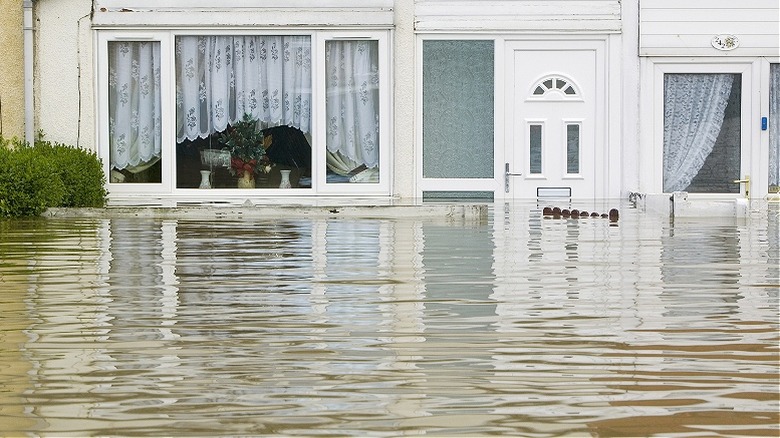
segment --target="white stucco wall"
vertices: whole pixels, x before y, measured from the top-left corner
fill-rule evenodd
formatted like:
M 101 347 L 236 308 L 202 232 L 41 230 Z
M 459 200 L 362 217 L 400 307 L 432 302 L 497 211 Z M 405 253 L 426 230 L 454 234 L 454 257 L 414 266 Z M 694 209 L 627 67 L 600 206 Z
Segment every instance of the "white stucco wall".
M 59 142 L 94 150 L 94 124 L 92 43 L 90 25 L 91 2 L 80 0 L 39 0 L 34 2 L 35 8 L 35 73 L 34 88 L 36 113 L 35 130 L 42 130 L 48 140 Z
M 619 123 L 622 131 L 621 138 L 621 197 L 626 197 L 629 192 L 640 190 L 639 148 L 641 135 L 639 119 L 640 111 L 640 68 L 638 48 L 639 30 L 637 16 L 639 7 L 637 2 L 622 2 L 622 27 L 620 60 L 614 62 L 620 62 L 622 78 L 621 91 L 621 119 L 609 122 Z
M 395 0 L 395 29 L 393 54 L 394 70 L 394 82 L 393 93 L 394 107 L 393 111 L 394 143 L 393 172 L 394 176 L 393 193 L 400 198 L 412 198 L 415 193 L 415 86 L 415 45 L 414 22 L 414 0 Z

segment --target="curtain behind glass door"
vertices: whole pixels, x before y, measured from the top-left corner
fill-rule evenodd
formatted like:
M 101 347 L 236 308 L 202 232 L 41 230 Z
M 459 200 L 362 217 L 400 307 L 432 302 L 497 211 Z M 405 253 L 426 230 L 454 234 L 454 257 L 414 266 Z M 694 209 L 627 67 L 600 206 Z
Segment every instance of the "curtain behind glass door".
M 740 187 L 732 181 L 740 179 L 741 155 L 741 76 L 737 74 L 666 74 L 664 78 L 664 142 L 663 146 L 664 192 L 685 191 L 693 193 L 739 193 Z
M 379 183 L 380 136 L 379 43 L 375 40 L 335 40 L 325 42 L 326 94 L 326 133 L 327 183 Z
M 768 126 L 769 132 L 769 193 L 780 193 L 780 64 L 775 63 L 770 65 L 770 85 L 769 90 L 770 102 Z
M 109 41 L 108 46 L 109 88 L 108 93 L 109 115 L 109 156 L 111 168 L 110 179 L 112 183 L 160 183 L 162 178 L 160 162 L 161 156 L 161 118 L 160 63 L 160 43 L 153 41 Z

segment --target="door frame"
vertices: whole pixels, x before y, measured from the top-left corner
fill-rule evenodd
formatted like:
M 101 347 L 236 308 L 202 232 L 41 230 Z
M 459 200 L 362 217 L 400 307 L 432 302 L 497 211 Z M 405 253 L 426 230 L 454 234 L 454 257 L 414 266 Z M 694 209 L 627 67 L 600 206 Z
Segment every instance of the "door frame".
M 755 132 L 755 127 L 759 123 L 761 111 L 762 58 L 751 57 L 684 59 L 678 58 L 659 57 L 643 59 L 643 76 L 647 79 L 641 89 L 641 101 L 645 102 L 640 111 L 640 131 L 649 134 L 640 136 L 639 162 L 653 164 L 640 167 L 640 181 L 643 181 L 642 191 L 652 193 L 663 193 L 663 171 L 664 75 L 668 73 L 711 73 L 740 74 L 742 78 L 741 115 L 741 178 L 750 174 L 750 195 L 752 199 L 765 197 L 768 189 L 768 147 L 761 147 L 759 137 Z M 745 186 L 741 184 L 740 193 L 689 193 L 688 198 L 693 199 L 712 200 L 745 198 Z M 766 168 L 761 169 L 762 162 Z
M 620 196 L 620 150 L 612 145 L 612 140 L 620 135 L 619 127 L 614 131 L 619 124 L 609 124 L 607 120 L 618 120 L 620 106 L 619 93 L 611 92 L 620 86 L 620 66 L 610 62 L 611 54 L 616 48 L 617 44 L 609 45 L 609 35 L 578 35 L 576 39 L 570 36 L 558 37 L 548 35 L 524 38 L 515 38 L 505 41 L 503 56 L 505 63 L 503 70 L 504 80 L 503 84 L 505 97 L 502 108 L 502 118 L 504 122 L 501 130 L 504 140 L 496 152 L 496 178 L 500 189 L 496 190 L 495 198 L 513 199 L 513 193 L 504 191 L 504 165 L 515 161 L 515 140 L 516 132 L 515 121 L 516 104 L 513 98 L 516 94 L 513 56 L 515 50 L 557 51 L 555 50 L 591 50 L 595 52 L 594 117 L 593 125 L 594 149 L 594 156 L 582 159 L 581 163 L 593 163 L 594 200 Z M 524 172 L 526 168 L 512 172 Z
M 780 64 L 780 56 L 774 57 L 764 57 L 759 60 L 760 70 L 760 79 L 759 86 L 761 90 L 758 112 L 758 122 L 760 126 L 761 117 L 765 117 L 769 118 L 770 98 L 770 68 L 772 64 Z M 768 164 L 762 166 L 765 173 L 763 184 L 763 188 L 764 192 L 762 197 L 775 200 L 780 199 L 780 193 L 769 193 L 769 168 L 768 170 L 770 141 L 769 134 L 769 129 L 759 131 L 759 163 L 763 157 L 763 162 Z M 755 191 L 757 187 L 750 189 Z

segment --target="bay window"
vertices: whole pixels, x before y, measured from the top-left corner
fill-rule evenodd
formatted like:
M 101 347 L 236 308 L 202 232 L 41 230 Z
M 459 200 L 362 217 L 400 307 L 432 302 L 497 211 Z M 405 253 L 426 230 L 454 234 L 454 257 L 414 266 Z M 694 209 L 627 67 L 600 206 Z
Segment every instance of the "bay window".
M 197 33 L 171 30 L 144 35 L 107 31 L 99 31 L 100 116 L 99 135 L 112 193 L 196 193 L 207 198 L 217 192 L 202 189 L 252 189 L 255 194 L 389 194 L 389 61 L 387 32 L 366 32 L 352 35 L 321 31 L 277 33 Z

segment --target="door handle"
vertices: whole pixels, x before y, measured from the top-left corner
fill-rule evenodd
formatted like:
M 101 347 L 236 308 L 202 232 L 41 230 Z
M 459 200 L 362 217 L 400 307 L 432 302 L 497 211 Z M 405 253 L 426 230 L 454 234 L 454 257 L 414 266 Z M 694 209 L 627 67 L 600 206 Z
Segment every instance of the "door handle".
M 745 184 L 745 197 L 749 199 L 750 183 L 750 177 L 751 176 L 747 175 L 742 179 L 738 180 L 734 180 L 733 183 L 741 184 Z
M 509 178 L 512 176 L 522 176 L 522 174 L 520 173 L 511 173 L 509 169 L 510 166 L 509 163 L 505 163 L 505 193 L 509 193 L 510 186 L 509 182 Z

